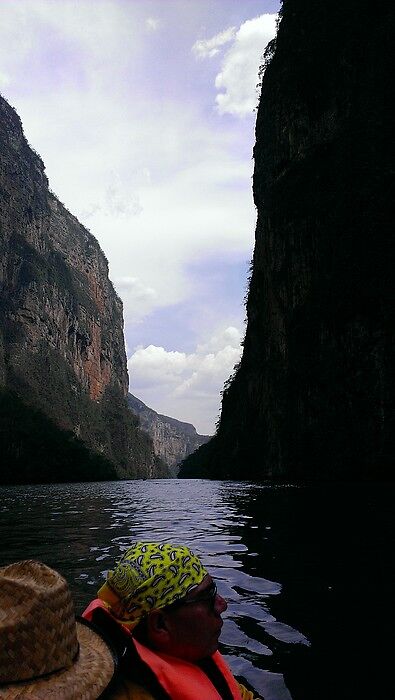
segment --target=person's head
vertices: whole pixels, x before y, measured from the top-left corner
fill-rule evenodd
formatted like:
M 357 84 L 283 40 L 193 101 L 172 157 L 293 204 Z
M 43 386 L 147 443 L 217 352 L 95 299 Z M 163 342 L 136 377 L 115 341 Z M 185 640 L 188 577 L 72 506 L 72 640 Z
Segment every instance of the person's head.
M 0 569 L 0 697 L 5 700 L 23 697 L 30 697 L 36 700 L 71 700 L 78 697 L 87 700 L 96 700 L 110 684 L 116 670 L 116 662 L 111 649 L 101 636 L 84 621 L 75 621 L 71 596 L 65 579 L 56 571 L 37 561 L 20 561 Z
M 191 661 L 197 661 L 211 655 L 218 647 L 218 640 L 222 626 L 221 614 L 227 607 L 225 600 L 217 594 L 216 586 L 196 555 L 185 546 L 147 542 L 136 542 L 125 552 L 114 569 L 108 572 L 107 581 L 98 593 L 116 619 L 130 629 L 138 640 L 158 651 Z

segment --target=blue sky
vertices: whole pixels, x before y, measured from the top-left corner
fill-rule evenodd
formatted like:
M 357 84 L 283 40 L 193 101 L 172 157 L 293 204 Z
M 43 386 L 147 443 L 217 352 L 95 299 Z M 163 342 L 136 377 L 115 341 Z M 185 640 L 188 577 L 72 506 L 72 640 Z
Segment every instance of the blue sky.
M 271 0 L 31 0 L 2 0 L 0 4 L 0 91 L 19 112 L 28 141 L 43 158 L 52 190 L 97 238 L 109 261 L 111 278 L 124 304 L 125 331 L 131 392 L 159 412 L 193 423 L 200 433 L 212 434 L 220 409 L 220 391 L 240 356 L 240 341 L 244 333 L 244 297 L 254 238 L 255 218 L 251 187 L 257 72 L 265 46 L 273 36 L 279 3 Z

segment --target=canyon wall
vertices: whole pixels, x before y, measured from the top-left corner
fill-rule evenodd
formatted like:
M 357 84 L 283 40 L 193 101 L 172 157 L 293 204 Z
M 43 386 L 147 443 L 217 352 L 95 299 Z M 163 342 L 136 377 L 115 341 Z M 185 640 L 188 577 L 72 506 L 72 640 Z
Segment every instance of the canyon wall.
M 129 393 L 128 398 L 128 404 L 133 413 L 139 417 L 141 427 L 152 439 L 155 452 L 169 468 L 172 475 L 177 476 L 180 463 L 200 446 L 209 440 L 209 436 L 199 435 L 193 425 L 158 413 L 144 404 L 141 400 Z
M 393 478 L 395 457 L 394 392 L 395 300 L 393 201 L 393 116 L 390 103 L 393 67 L 394 6 L 388 2 L 375 11 L 357 0 L 335 3 L 326 1 L 285 0 L 276 40 L 266 50 L 262 91 L 257 115 L 253 194 L 258 214 L 252 272 L 247 303 L 247 326 L 242 359 L 237 373 L 224 392 L 220 422 L 216 437 L 184 462 L 180 475 L 257 479 L 360 479 Z
M 128 378 L 124 345 L 122 304 L 109 279 L 107 261 L 96 240 L 49 190 L 43 162 L 26 141 L 18 114 L 0 96 L 0 383 L 4 408 L 0 433 L 3 447 L 8 455 L 9 471 L 19 448 L 6 441 L 11 425 L 7 426 L 6 409 L 19 402 L 32 408 L 36 417 L 51 421 L 54 429 L 65 431 L 80 444 L 105 460 L 110 471 L 114 468 L 116 477 L 125 478 L 159 476 L 167 471 L 155 456 L 152 441 L 138 428 L 138 421 L 130 412 L 127 405 Z M 3 472 L 3 480 L 13 476 Z M 70 478 L 74 468 L 70 465 Z

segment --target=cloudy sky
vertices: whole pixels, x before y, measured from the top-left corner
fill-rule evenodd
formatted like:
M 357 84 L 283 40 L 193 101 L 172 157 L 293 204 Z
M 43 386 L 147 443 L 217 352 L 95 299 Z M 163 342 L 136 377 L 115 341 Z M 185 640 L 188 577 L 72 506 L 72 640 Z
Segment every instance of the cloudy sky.
M 274 35 L 278 0 L 0 0 L 0 92 L 19 112 L 28 141 L 43 158 L 52 191 L 98 240 L 109 261 L 110 277 L 124 304 L 125 332 L 131 392 L 157 411 L 194 424 L 199 433 L 212 434 L 220 411 L 220 391 L 240 356 L 240 342 L 244 333 L 244 298 L 253 246 L 255 221 L 251 184 L 258 67 L 266 44 Z

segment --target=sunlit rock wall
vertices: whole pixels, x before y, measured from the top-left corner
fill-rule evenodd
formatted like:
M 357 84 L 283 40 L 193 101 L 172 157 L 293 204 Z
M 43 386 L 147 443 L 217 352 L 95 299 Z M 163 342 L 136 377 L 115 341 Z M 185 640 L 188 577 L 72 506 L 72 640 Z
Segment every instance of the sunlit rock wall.
M 127 407 L 128 380 L 124 345 L 122 305 L 108 277 L 108 263 L 95 238 L 66 209 L 50 191 L 41 159 L 26 142 L 19 117 L 6 101 L 0 98 L 0 279 L 1 291 L 0 314 L 0 386 L 13 390 L 30 405 L 40 409 L 60 427 L 72 431 L 87 445 L 113 462 L 120 477 L 159 476 L 163 467 L 155 456 L 151 440 L 139 430 L 136 420 Z

